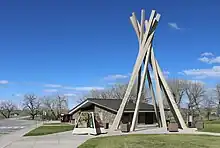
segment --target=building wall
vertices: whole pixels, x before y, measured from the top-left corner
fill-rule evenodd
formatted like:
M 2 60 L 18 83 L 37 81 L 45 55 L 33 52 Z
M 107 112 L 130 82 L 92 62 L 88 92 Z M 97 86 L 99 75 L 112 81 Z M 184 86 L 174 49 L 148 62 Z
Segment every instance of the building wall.
M 107 110 L 97 106 L 94 107 L 94 112 L 99 114 L 99 116 L 103 123 L 109 123 L 110 127 L 113 122 L 116 115 L 114 112 L 110 111 Z
M 75 124 L 75 123 L 79 116 L 81 111 L 79 109 L 77 112 L 73 113 L 71 119 L 71 123 Z
M 79 116 L 81 111 L 95 111 L 93 112 L 98 113 L 100 118 L 103 123 L 109 123 L 109 126 L 111 126 L 113 122 L 116 115 L 116 113 L 112 111 L 104 109 L 95 105 L 95 106 L 92 107 L 94 108 L 88 108 L 80 110 L 76 112 L 72 115 L 72 122 L 75 123 Z M 139 113 L 139 117 L 138 120 L 139 120 L 138 122 L 140 123 L 151 124 L 156 121 L 151 121 L 156 119 L 154 118 L 156 117 L 152 117 L 154 116 L 153 114 L 155 113 Z M 124 113 L 122 119 L 122 123 L 130 123 L 132 122 L 133 114 L 134 113 Z

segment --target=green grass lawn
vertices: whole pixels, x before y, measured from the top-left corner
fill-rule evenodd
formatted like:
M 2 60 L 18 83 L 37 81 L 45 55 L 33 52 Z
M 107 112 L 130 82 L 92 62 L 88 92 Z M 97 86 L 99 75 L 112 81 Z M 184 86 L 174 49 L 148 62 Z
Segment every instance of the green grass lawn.
M 207 132 L 211 132 L 220 133 L 220 120 L 214 120 L 212 121 L 207 121 L 203 122 L 206 123 L 204 125 L 204 129 L 200 131 Z
M 62 132 L 67 131 L 73 130 L 73 125 L 66 124 L 62 124 L 59 126 L 56 125 L 52 126 L 53 125 L 49 126 L 41 126 L 35 129 L 24 135 L 25 136 L 34 136 L 47 135 L 49 134 Z
M 46 125 L 57 125 L 64 124 L 66 123 L 43 123 Z
M 44 123 L 44 125 L 51 126 L 56 126 L 54 125 L 61 126 L 70 125 L 67 123 Z
M 199 135 L 129 135 L 119 136 L 104 137 L 94 138 L 89 140 L 82 144 L 79 148 L 219 148 L 220 146 L 220 137 Z

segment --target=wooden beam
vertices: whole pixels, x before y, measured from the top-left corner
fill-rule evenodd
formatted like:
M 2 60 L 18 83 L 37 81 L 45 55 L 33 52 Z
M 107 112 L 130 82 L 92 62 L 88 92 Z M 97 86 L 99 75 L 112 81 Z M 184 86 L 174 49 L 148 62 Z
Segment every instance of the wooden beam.
M 114 120 L 112 125 L 110 129 L 110 132 L 116 130 L 118 127 L 121 120 L 122 115 L 124 111 L 124 109 L 129 97 L 134 84 L 136 78 L 138 74 L 144 59 L 146 55 L 148 49 L 151 45 L 152 40 L 154 35 L 157 24 L 159 22 L 160 16 L 158 13 L 156 16 L 156 18 L 154 18 L 156 12 L 153 10 L 150 17 L 148 25 L 147 25 L 148 27 L 145 32 L 143 36 L 143 39 L 140 45 L 139 52 L 134 66 L 133 70 L 128 86 L 124 97 L 122 100 L 121 104 Z M 140 32 L 138 29 L 141 27 L 138 27 L 138 24 L 136 20 L 137 20 L 134 14 L 134 12 L 131 18 L 132 24 L 134 27 L 136 31 L 136 33 L 139 39 L 140 39 Z M 150 27 L 153 26 L 153 28 Z
M 141 15 L 141 23 L 140 25 L 138 21 L 137 21 L 139 28 L 140 35 L 139 40 L 139 51 L 142 50 L 141 47 L 143 37 L 144 31 L 144 24 L 145 20 L 144 22 L 145 18 L 145 12 L 142 8 Z M 138 94 L 140 90 L 143 90 L 140 88 L 141 82 L 142 68 L 143 67 L 140 67 L 137 80 L 137 96 L 136 101 L 138 98 Z
M 134 84 L 136 77 L 137 79 L 138 72 L 140 68 L 146 53 L 150 43 L 151 43 L 154 35 L 154 31 L 149 37 L 146 44 L 147 46 L 144 47 L 139 53 L 135 64 L 133 70 L 128 86 L 124 97 L 122 101 L 118 111 L 112 125 L 110 130 L 113 131 L 117 129 L 119 125 L 124 109 L 129 97 Z
M 156 59 L 155 61 L 157 68 L 159 76 L 162 86 L 164 89 L 165 94 L 167 97 L 169 105 L 177 123 L 179 124 L 180 128 L 184 129 L 188 128 L 187 127 L 179 110 L 177 105 L 175 101 L 172 93 L 164 77 L 160 67 Z
M 156 62 L 155 60 L 153 48 L 151 50 L 151 61 L 154 74 L 155 81 L 156 87 L 156 94 L 158 101 L 160 113 L 161 120 L 162 126 L 163 128 L 167 128 L 167 126 L 165 116 L 163 101 L 161 91 L 159 79 L 157 69 Z
M 156 11 L 154 10 L 152 10 L 149 20 L 149 21 L 145 30 L 144 36 L 143 37 L 143 41 L 141 45 L 141 49 L 142 48 L 145 46 L 145 42 L 149 35 L 150 30 L 151 26 L 154 26 L 151 24 L 155 24 L 153 22 L 155 14 L 156 14 Z M 155 19 L 158 23 L 160 18 L 159 16 L 161 15 L 157 14 L 157 17 Z
M 141 46 L 143 38 L 144 31 L 145 19 L 145 10 L 142 9 L 141 14 L 141 18 L 140 31 L 140 41 L 139 44 L 140 42 L 139 46 Z
M 152 101 L 154 108 L 156 119 L 160 128 L 162 126 L 161 123 L 159 116 L 160 116 L 158 110 L 157 111 L 158 107 L 156 100 L 156 97 L 155 96 L 153 87 L 151 79 L 149 70 L 147 68 L 147 75 L 148 83 L 148 87 L 149 87 L 152 99 Z
M 144 69 L 143 74 L 141 78 L 140 88 L 138 94 L 137 100 L 136 101 L 136 105 L 132 121 L 132 125 L 131 126 L 130 131 L 134 131 L 135 129 L 136 124 L 138 116 L 138 114 L 139 106 L 142 94 L 143 89 L 145 84 L 146 75 L 147 71 L 149 58 L 151 46 L 153 45 L 150 45 L 147 52 L 146 56 L 145 60 L 146 58 L 144 65 Z
M 137 21 L 135 14 L 136 13 L 132 13 L 132 16 L 130 18 L 132 25 L 135 31 L 138 38 L 139 41 L 140 35 L 139 29 Z

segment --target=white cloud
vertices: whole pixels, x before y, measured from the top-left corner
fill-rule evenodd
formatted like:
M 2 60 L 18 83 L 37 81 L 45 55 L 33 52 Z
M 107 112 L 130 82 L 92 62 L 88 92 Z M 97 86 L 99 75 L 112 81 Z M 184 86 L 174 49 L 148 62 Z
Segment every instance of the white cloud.
M 214 56 L 214 54 L 210 52 L 205 52 L 200 55 L 202 56 Z
M 57 92 L 59 90 L 55 89 L 45 89 L 44 92 Z
M 45 84 L 44 87 L 59 88 L 63 87 L 61 86 L 63 85 L 53 84 Z
M 68 94 L 64 94 L 64 96 L 69 97 L 73 97 L 78 95 L 71 93 L 66 93 Z
M 74 88 L 76 87 L 72 87 L 66 86 L 68 87 L 63 87 L 63 89 L 72 90 L 76 89 Z
M 212 58 L 206 57 L 202 57 L 198 59 L 199 61 L 210 64 L 219 63 L 220 63 L 220 56 L 216 57 L 210 57 Z
M 165 71 L 162 73 L 166 76 L 170 75 L 170 72 L 169 71 Z
M 84 91 L 97 90 L 103 90 L 105 88 L 103 87 L 75 87 L 75 90 L 80 91 Z
M 200 58 L 198 58 L 199 61 L 210 64 L 219 63 L 220 63 L 220 56 L 214 56 L 214 54 L 210 52 L 206 52 L 202 53 Z
M 213 58 L 210 59 L 209 63 L 211 64 L 216 63 L 220 63 L 220 56 Z
M 201 83 L 199 84 L 204 85 L 206 83 L 200 80 L 188 80 L 188 82 L 195 83 Z
M 117 83 L 113 82 L 109 82 L 108 85 L 115 85 Z
M 178 72 L 179 75 L 186 75 L 182 72 Z
M 128 75 L 114 74 L 116 75 L 109 75 L 105 77 L 104 76 L 104 80 L 112 80 L 123 79 L 128 78 Z
M 12 94 L 12 96 L 18 97 L 22 96 L 22 94 Z
M 193 69 L 185 70 L 182 72 L 186 75 L 199 77 L 198 76 L 201 78 L 204 77 L 202 78 L 211 77 L 220 77 L 220 66 L 213 66 L 212 68 L 208 69 Z
M 170 76 L 170 72 L 168 71 L 163 71 L 163 75 L 166 79 L 168 76 L 169 74 Z M 155 79 L 153 71 L 150 71 L 150 73 L 151 79 Z
M 0 84 L 7 84 L 10 83 L 6 80 L 0 80 Z
M 204 79 L 208 77 L 204 75 L 203 75 L 199 76 L 195 76 L 194 79 Z
M 103 90 L 104 88 L 104 87 L 90 86 L 88 87 L 64 87 L 64 89 L 71 90 L 80 91 L 84 91 L 97 90 Z
M 182 29 L 176 24 L 178 23 L 171 22 L 167 24 L 169 25 L 169 26 L 174 29 L 178 30 Z
M 206 57 L 200 57 L 202 58 L 198 58 L 198 60 L 205 63 L 209 63 L 210 59 Z

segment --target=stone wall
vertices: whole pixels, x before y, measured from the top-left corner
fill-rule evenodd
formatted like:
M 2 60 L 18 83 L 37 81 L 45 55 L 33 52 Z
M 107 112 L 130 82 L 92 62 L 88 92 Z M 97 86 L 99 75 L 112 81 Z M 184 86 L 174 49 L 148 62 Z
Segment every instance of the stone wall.
M 114 112 L 106 110 L 107 109 L 102 109 L 101 107 L 95 106 L 95 110 L 94 108 L 95 113 L 98 113 L 100 118 L 101 119 L 103 123 L 109 123 L 110 126 L 113 122 L 116 115 Z
M 80 114 L 80 110 L 78 110 L 78 111 L 73 114 L 72 113 L 71 122 L 73 124 L 75 124 L 76 120 L 77 121 Z

